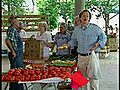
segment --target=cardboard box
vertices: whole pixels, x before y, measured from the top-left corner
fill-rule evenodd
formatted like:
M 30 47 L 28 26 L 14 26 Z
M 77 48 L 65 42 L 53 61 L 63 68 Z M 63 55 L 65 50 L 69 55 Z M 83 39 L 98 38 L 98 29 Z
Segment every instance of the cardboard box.
M 35 38 L 29 38 L 29 39 L 25 41 L 25 48 L 24 59 L 35 60 L 42 60 L 43 58 L 43 50 L 45 45 L 44 41 L 33 39 Z

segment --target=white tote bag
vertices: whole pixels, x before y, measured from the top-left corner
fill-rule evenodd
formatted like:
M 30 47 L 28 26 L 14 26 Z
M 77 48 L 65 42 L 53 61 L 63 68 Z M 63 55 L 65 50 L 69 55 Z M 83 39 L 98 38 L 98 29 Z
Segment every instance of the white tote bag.
M 90 54 L 90 59 L 87 69 L 87 74 L 88 78 L 97 79 L 103 78 L 102 77 L 102 75 L 100 67 L 99 59 L 96 55 L 94 50 L 93 49 L 91 56 Z

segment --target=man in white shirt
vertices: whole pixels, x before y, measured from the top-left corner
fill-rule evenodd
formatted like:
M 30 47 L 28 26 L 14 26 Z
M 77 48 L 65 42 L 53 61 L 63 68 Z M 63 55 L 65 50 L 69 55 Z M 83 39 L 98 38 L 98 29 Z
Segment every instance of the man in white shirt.
M 23 28 L 24 26 L 22 22 L 19 22 L 20 28 L 20 32 L 19 33 L 21 38 L 27 38 L 27 36 L 26 32 Z
M 24 27 L 23 22 L 19 22 L 19 34 L 23 42 L 23 51 L 25 47 L 25 41 L 27 37 L 26 31 L 22 28 Z

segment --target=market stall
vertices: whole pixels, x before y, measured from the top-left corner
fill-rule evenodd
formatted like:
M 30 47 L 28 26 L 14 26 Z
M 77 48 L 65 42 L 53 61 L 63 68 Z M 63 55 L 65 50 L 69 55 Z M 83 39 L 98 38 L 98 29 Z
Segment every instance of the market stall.
M 29 90 L 29 87 L 31 87 L 26 85 L 26 84 L 30 83 L 32 87 L 33 85 L 33 90 L 41 90 L 47 85 L 51 83 L 54 85 L 55 90 L 57 90 L 61 84 L 62 83 L 70 83 L 70 77 L 74 74 L 77 69 L 77 56 L 75 55 L 67 55 L 63 56 L 57 55 L 52 55 L 48 58 L 49 57 L 45 58 L 43 56 L 43 51 L 44 43 L 41 41 L 37 41 L 33 38 L 29 38 L 25 43 L 24 61 L 25 67 L 23 68 L 17 68 L 11 69 L 6 73 L 2 75 L 2 82 L 7 82 L 6 86 L 4 90 L 6 90 L 7 87 L 10 82 L 13 82 L 24 83 L 24 84 L 26 88 L 25 90 Z
M 57 66 L 55 65 L 60 65 L 60 63 L 59 63 L 60 61 L 56 61 L 58 62 L 53 62 L 50 64 L 42 65 L 44 64 L 29 64 L 25 67 L 27 68 L 22 69 L 24 68 L 15 68 L 10 70 L 6 73 L 2 75 L 2 82 L 7 82 L 6 86 L 4 90 L 6 90 L 7 87 L 10 82 L 13 82 L 24 83 L 26 87 L 26 90 L 29 90 L 29 87 L 26 86 L 27 83 L 31 83 L 34 89 L 32 90 L 42 90 L 42 87 L 43 89 L 45 85 L 52 83 L 54 85 L 55 89 L 56 90 L 57 88 L 56 83 L 59 84 L 57 83 L 63 82 L 67 82 L 67 80 L 69 77 L 74 71 L 76 67 L 76 63 L 74 61 L 74 64 L 69 64 L 69 65 L 73 65 L 72 66 L 68 66 L 68 65 L 67 63 L 66 65 L 64 64 L 66 66 Z M 37 88 L 38 87 L 40 88 Z

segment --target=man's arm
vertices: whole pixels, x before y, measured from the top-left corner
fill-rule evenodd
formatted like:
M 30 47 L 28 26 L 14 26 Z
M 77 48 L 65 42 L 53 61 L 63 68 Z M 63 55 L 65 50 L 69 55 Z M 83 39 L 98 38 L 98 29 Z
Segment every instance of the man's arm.
M 95 44 L 90 50 L 97 50 L 95 49 L 100 48 L 104 47 L 107 41 L 107 37 L 104 32 L 103 32 L 101 28 L 99 28 L 98 31 L 98 40 Z
M 13 57 L 16 57 L 16 54 L 13 48 L 11 41 L 8 39 L 5 40 L 5 41 L 8 48 L 9 48 L 13 55 Z

